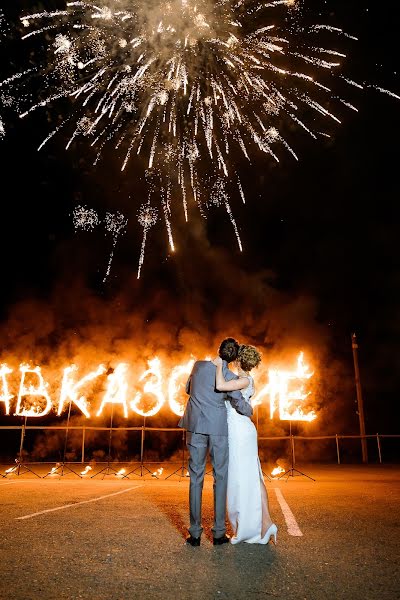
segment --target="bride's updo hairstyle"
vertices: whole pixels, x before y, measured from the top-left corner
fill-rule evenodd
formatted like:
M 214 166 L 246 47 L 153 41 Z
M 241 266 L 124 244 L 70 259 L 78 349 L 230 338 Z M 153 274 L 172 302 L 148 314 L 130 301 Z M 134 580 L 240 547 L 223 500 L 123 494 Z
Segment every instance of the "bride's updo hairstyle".
M 262 358 L 261 353 L 257 349 L 257 348 L 251 345 L 240 345 L 237 359 L 241 367 L 244 371 L 248 372 L 259 365 Z

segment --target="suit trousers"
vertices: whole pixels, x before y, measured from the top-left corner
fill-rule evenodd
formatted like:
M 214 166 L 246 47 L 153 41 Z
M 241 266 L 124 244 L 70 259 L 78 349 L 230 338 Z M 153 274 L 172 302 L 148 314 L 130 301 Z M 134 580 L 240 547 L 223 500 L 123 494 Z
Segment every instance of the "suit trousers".
M 201 522 L 202 502 L 202 495 L 207 456 L 207 450 L 209 450 L 213 468 L 214 486 L 214 524 L 212 528 L 213 536 L 217 538 L 222 537 L 226 531 L 226 505 L 228 470 L 229 453 L 228 448 L 228 436 L 204 434 L 187 431 L 187 445 L 189 452 L 189 463 L 190 485 L 189 499 L 190 509 L 190 525 L 189 532 L 194 537 L 200 537 L 203 530 Z

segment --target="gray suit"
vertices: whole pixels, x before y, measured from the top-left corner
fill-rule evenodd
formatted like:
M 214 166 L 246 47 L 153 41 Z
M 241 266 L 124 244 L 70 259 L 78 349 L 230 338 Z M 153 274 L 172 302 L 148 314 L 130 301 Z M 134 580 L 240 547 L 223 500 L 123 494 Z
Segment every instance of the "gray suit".
M 194 365 L 186 386 L 186 391 L 190 396 L 185 412 L 178 425 L 187 430 L 187 444 L 190 456 L 189 462 L 190 484 L 189 502 L 190 506 L 190 525 L 189 532 L 194 537 L 200 537 L 203 530 L 201 524 L 201 509 L 202 493 L 208 448 L 213 467 L 214 485 L 214 525 L 212 529 L 215 538 L 221 537 L 225 534 L 226 500 L 229 452 L 228 451 L 228 432 L 227 415 L 225 400 L 229 400 L 234 408 L 240 413 L 248 416 L 252 416 L 252 408 L 244 399 L 239 390 L 227 393 L 218 392 L 215 387 L 216 368 L 211 361 L 197 361 Z M 228 381 L 238 377 L 230 371 L 224 360 L 223 365 L 224 378 Z

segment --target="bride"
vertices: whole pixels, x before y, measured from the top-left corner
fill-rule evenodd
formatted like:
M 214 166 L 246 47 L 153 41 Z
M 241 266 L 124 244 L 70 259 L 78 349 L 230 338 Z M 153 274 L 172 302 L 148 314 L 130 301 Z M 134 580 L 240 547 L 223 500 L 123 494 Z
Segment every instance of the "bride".
M 255 426 L 249 418 L 238 413 L 227 401 L 229 457 L 227 498 L 228 517 L 235 535 L 231 539 L 232 545 L 241 542 L 267 544 L 271 539 L 276 545 L 277 527 L 272 521 L 269 513 L 267 492 L 265 486 L 258 454 L 257 432 Z M 226 382 L 223 375 L 221 358 L 215 359 L 214 363 L 217 367 L 216 376 L 216 388 L 220 391 L 227 391 L 240 390 L 245 400 L 249 402 L 255 391 L 253 378 L 248 373 L 261 362 L 261 355 L 254 346 L 246 345 L 240 345 L 237 361 L 239 378 Z

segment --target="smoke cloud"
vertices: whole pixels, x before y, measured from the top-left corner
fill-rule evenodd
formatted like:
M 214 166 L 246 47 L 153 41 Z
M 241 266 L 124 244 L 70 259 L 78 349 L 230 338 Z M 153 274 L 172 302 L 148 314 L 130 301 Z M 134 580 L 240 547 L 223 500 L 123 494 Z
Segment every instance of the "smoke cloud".
M 30 297 L 15 304 L 0 327 L 2 343 L 0 359 L 15 370 L 8 378 L 13 395 L 18 393 L 18 363 L 27 361 L 41 366 L 44 378 L 50 385 L 49 394 L 57 406 L 63 368 L 73 363 L 79 366 L 77 379 L 94 370 L 100 363 L 113 370 L 119 362 L 126 362 L 129 366 L 128 378 L 130 398 L 144 386 L 137 381 L 148 366 L 147 361 L 156 355 L 161 360 L 166 380 L 173 367 L 187 361 L 190 357 L 201 358 L 215 355 L 222 337 L 235 336 L 240 342 L 254 344 L 262 350 L 263 359 L 257 381 L 259 387 L 266 383 L 268 368 L 275 367 L 294 370 L 299 351 L 304 351 L 307 363 L 315 373 L 311 381 L 311 394 L 306 410 L 314 409 L 319 417 L 314 422 L 296 425 L 296 432 L 308 434 L 342 432 L 352 426 L 350 403 L 351 381 L 347 368 L 331 356 L 329 332 L 317 322 L 318 305 L 311 296 L 286 294 L 274 288 L 274 277 L 271 272 L 243 268 L 227 250 L 209 244 L 204 223 L 200 221 L 192 226 L 189 240 L 190 254 L 177 255 L 171 267 L 167 284 L 150 276 L 142 286 L 128 268 L 119 266 L 117 286 L 101 294 L 80 280 L 71 268 L 78 258 L 79 245 L 67 243 L 58 257 L 63 275 L 47 300 Z M 50 456 L 58 458 L 64 443 L 64 432 L 42 432 L 31 447 L 32 458 L 44 459 Z M 148 455 L 155 459 L 171 456 L 178 449 L 180 437 L 178 433 L 149 434 L 146 444 Z M 270 419 L 268 405 L 261 405 L 258 418 L 260 436 L 287 435 L 287 423 Z M 113 438 L 113 456 L 122 459 L 138 455 L 137 437 L 122 432 Z M 82 391 L 97 409 L 107 384 L 107 374 L 103 374 Z M 91 432 L 86 439 L 86 457 L 93 457 L 100 451 L 107 455 L 107 435 Z M 147 426 L 176 427 L 178 419 L 167 406 L 156 415 L 145 420 Z M 67 450 L 72 458 L 79 457 L 82 432 L 70 430 Z M 90 423 L 75 410 L 71 423 L 107 426 L 110 412 Z M 130 412 L 127 421 L 116 413 L 114 425 L 141 426 L 143 419 Z M 282 448 L 261 444 L 262 457 L 282 455 Z M 45 423 L 53 421 L 50 414 Z

